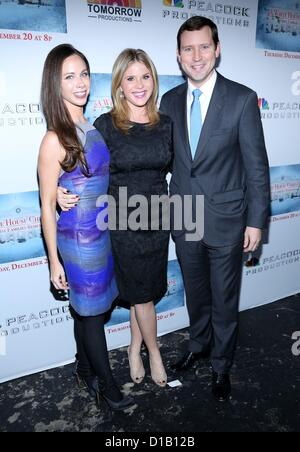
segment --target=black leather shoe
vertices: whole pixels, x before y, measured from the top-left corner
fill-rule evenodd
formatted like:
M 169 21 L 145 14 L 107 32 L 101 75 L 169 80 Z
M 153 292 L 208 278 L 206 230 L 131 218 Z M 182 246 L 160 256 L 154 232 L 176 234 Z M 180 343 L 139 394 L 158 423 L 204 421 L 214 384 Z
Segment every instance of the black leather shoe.
M 228 401 L 231 395 L 231 383 L 229 374 L 222 374 L 214 372 L 212 374 L 212 392 L 215 398 L 220 402 L 224 402 Z
M 108 396 L 104 394 L 104 392 L 99 389 L 99 381 L 95 381 L 93 385 L 93 388 L 96 394 L 96 399 L 98 407 L 100 408 L 101 399 L 103 399 L 111 410 L 114 411 L 122 411 L 127 409 L 131 407 L 135 404 L 133 397 L 129 396 L 123 396 L 121 400 L 119 401 L 115 401 L 111 400 Z
M 98 393 L 100 396 L 107 404 L 112 411 L 122 411 L 127 409 L 133 406 L 135 403 L 134 399 L 130 396 L 128 396 L 124 397 L 121 401 L 117 402 L 115 402 L 110 399 L 106 396 L 104 394 Z M 98 402 L 99 405 L 98 406 L 101 404 Z
M 208 352 L 195 353 L 191 352 L 187 352 L 178 362 L 172 365 L 171 364 L 171 369 L 177 371 L 184 371 L 188 370 L 192 368 L 196 362 L 202 359 L 206 359 L 210 356 Z

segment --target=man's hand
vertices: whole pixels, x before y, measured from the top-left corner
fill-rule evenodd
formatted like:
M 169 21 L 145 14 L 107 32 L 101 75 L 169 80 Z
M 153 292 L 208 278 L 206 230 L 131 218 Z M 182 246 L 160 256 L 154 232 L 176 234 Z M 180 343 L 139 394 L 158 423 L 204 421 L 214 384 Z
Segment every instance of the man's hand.
M 57 192 L 57 202 L 62 210 L 63 211 L 69 211 L 77 205 L 80 199 L 80 197 L 76 195 L 70 194 L 69 194 L 68 190 L 62 187 L 58 187 Z
M 261 243 L 262 239 L 262 230 L 257 228 L 247 227 L 245 233 L 244 247 L 244 251 L 245 253 L 252 252 L 256 251 Z

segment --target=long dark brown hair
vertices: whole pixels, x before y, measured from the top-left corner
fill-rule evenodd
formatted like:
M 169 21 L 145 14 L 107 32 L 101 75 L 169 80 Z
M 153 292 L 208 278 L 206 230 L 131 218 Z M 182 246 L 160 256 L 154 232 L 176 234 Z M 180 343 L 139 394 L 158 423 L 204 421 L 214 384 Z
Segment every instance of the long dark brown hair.
M 66 106 L 63 100 L 61 93 L 62 67 L 65 60 L 69 57 L 77 54 L 84 62 L 90 76 L 90 67 L 87 58 L 80 52 L 71 45 L 67 44 L 63 44 L 54 48 L 48 55 L 45 62 L 43 73 L 41 92 L 41 102 L 44 114 L 47 124 L 47 129 L 56 133 L 60 143 L 66 153 L 65 157 L 61 165 L 62 169 L 67 172 L 71 172 L 79 165 L 86 176 L 89 176 L 89 171 L 85 157 L 84 150 L 77 134 L 76 127 Z

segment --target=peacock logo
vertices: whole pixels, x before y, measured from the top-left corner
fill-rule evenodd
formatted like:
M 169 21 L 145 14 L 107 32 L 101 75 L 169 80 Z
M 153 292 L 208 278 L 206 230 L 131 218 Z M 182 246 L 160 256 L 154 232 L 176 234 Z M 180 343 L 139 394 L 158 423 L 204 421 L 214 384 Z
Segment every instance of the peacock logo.
M 269 102 L 264 98 L 260 98 L 258 104 L 259 104 L 259 108 L 262 110 L 270 110 Z
M 163 0 L 163 3 L 164 5 L 169 7 L 184 8 L 185 5 L 184 4 L 182 0 Z

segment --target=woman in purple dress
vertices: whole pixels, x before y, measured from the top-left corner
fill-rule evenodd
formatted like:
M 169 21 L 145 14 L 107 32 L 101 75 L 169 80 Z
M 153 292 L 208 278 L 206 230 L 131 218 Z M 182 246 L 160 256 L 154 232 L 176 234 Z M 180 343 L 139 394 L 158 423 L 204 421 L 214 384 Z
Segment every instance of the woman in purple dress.
M 70 290 L 70 301 L 75 327 L 75 336 L 77 347 L 77 376 L 79 381 L 84 384 L 92 395 L 102 396 L 112 409 L 117 410 L 128 408 L 133 400 L 129 397 L 124 398 L 113 379 L 109 362 L 104 327 L 104 315 L 111 307 L 118 294 L 115 278 L 109 230 L 98 230 L 97 221 L 100 210 L 97 206 L 98 198 L 107 193 L 109 181 L 109 169 L 110 161 L 109 152 L 100 133 L 84 119 L 83 110 L 90 92 L 90 71 L 88 62 L 84 55 L 69 45 L 60 45 L 51 51 L 46 60 L 43 74 L 42 93 L 42 105 L 47 122 L 48 130 L 41 144 L 38 166 L 42 207 L 42 223 L 49 256 L 51 280 L 57 290 Z M 63 212 L 56 223 L 56 193 L 59 183 L 78 196 L 77 207 L 68 212 Z M 59 262 L 58 247 L 64 266 Z

